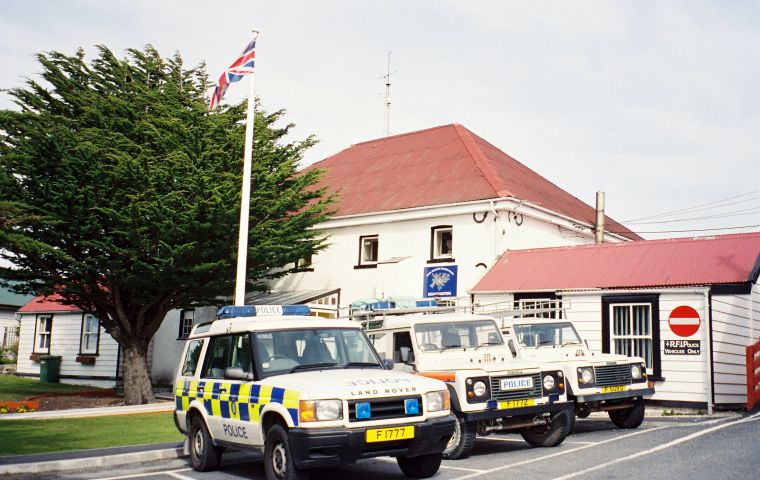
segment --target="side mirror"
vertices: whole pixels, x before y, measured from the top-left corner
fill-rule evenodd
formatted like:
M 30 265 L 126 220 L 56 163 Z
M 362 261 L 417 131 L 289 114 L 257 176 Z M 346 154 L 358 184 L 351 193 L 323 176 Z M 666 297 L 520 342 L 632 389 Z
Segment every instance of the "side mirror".
M 386 358 L 387 359 L 383 359 L 383 364 L 386 370 L 393 370 L 394 366 L 394 361 Z
M 252 376 L 250 373 L 246 372 L 240 367 L 229 367 L 224 370 L 224 378 L 231 380 L 252 380 Z
M 512 354 L 513 358 L 517 356 L 517 353 L 513 339 L 509 339 L 508 342 L 508 346 Z
M 400 359 L 402 363 L 408 363 L 409 359 L 410 350 L 409 347 L 399 347 L 399 353 Z

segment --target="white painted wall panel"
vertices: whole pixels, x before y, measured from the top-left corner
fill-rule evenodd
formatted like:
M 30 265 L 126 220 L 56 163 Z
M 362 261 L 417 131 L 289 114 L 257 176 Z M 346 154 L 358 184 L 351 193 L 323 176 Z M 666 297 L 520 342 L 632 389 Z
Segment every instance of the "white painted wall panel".
M 101 327 L 99 342 L 99 353 L 94 364 L 90 365 L 77 362 L 76 358 L 80 353 L 80 348 L 82 321 L 82 313 L 55 313 L 53 317 L 51 336 L 50 355 L 61 356 L 60 375 L 78 378 L 61 378 L 65 383 L 92 384 L 99 386 L 113 386 L 118 352 L 118 346 L 111 336 Z M 19 355 L 18 373 L 39 375 L 40 364 L 29 359 L 33 350 L 36 315 L 32 314 L 22 315 Z
M 423 296 L 423 268 L 440 264 L 429 264 L 431 227 L 442 225 L 453 225 L 453 256 L 458 267 L 458 296 L 465 296 L 486 271 L 480 264 L 491 267 L 504 250 L 592 243 L 593 239 L 534 218 L 524 217 L 522 225 L 517 226 L 514 220 L 507 220 L 507 212 L 500 212 L 501 220 L 494 223 L 492 212 L 483 223 L 475 223 L 472 214 L 446 214 L 452 210 L 443 207 L 429 213 L 428 219 L 392 220 L 395 214 L 376 215 L 374 224 L 333 228 L 328 231 L 330 247 L 312 258 L 314 271 L 294 274 L 273 281 L 272 290 L 308 290 L 341 288 L 341 307 L 347 307 L 354 299 L 398 295 Z M 379 235 L 379 261 L 395 257 L 411 257 L 398 263 L 382 264 L 370 269 L 353 269 L 358 262 L 359 250 L 359 236 Z

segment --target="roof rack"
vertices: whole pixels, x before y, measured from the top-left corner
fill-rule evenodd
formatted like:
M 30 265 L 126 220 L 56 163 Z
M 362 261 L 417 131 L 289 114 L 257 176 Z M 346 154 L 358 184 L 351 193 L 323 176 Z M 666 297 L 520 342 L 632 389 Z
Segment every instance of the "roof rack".
M 220 308 L 217 313 L 217 319 L 225 319 L 241 317 L 250 317 L 255 316 L 259 317 L 291 315 L 292 316 L 309 316 L 311 312 L 310 308 L 305 305 L 246 305 L 242 306 L 225 306 Z

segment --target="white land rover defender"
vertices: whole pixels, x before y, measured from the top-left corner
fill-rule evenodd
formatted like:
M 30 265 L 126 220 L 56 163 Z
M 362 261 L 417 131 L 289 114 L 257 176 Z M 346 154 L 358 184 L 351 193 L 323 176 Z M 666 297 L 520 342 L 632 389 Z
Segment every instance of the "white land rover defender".
M 358 459 L 382 456 L 395 456 L 402 471 L 409 477 L 424 478 L 435 474 L 439 468 L 443 451 L 454 431 L 455 421 L 449 412 L 450 400 L 446 386 L 439 381 L 390 370 L 392 364 L 378 356 L 356 322 L 302 316 L 309 311 L 306 306 L 294 306 L 300 317 L 289 311 L 290 306 L 222 307 L 217 321 L 196 326 L 189 337 L 178 370 L 175 383 L 176 407 L 174 416 L 178 429 L 188 436 L 191 462 L 193 469 L 204 471 L 217 467 L 225 448 L 252 449 L 263 453 L 267 479 L 308 479 L 310 468 L 355 463 Z
M 558 368 L 542 369 L 535 363 L 513 359 L 493 318 L 468 314 L 408 315 L 384 316 L 362 322 L 373 344 L 381 356 L 393 357 L 395 369 L 415 372 L 420 376 L 425 376 L 445 381 L 451 396 L 452 410 L 457 418 L 456 429 L 444 452 L 444 458 L 455 459 L 467 456 L 474 447 L 476 435 L 487 435 L 495 432 L 518 431 L 530 445 L 547 447 L 559 445 L 569 433 L 572 411 L 566 395 L 562 370 Z
M 543 365 L 553 365 L 564 372 L 568 394 L 574 405 L 575 413 L 571 418 L 574 425 L 575 417 L 584 418 L 594 411 L 607 411 L 612 422 L 619 428 L 637 428 L 643 421 L 645 412 L 644 397 L 654 394 L 654 388 L 649 388 L 645 362 L 643 358 L 592 352 L 581 339 L 572 323 L 565 321 L 530 319 L 503 320 L 502 331 L 507 339 L 510 350 L 517 358 L 539 362 Z

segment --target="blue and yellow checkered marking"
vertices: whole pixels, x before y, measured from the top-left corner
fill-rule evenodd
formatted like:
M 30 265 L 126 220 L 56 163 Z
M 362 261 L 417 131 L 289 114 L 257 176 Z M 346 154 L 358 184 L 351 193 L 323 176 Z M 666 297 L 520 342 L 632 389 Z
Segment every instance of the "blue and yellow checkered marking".
M 295 390 L 255 384 L 241 384 L 218 380 L 211 381 L 197 380 L 186 380 L 175 390 L 175 397 L 176 411 L 187 411 L 191 402 L 196 399 L 201 401 L 209 414 L 228 419 L 234 419 L 244 421 L 259 422 L 263 408 L 270 403 L 280 403 L 288 410 L 294 425 L 298 425 L 298 414 L 299 392 Z

